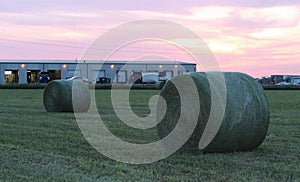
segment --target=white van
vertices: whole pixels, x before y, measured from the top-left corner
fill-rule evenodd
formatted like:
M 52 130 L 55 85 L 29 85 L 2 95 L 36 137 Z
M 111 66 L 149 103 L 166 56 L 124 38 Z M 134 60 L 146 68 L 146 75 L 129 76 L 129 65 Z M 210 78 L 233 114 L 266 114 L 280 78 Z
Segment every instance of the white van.
M 142 72 L 142 83 L 145 84 L 154 84 L 165 81 L 169 81 L 168 80 L 166 77 L 160 76 L 158 72 Z

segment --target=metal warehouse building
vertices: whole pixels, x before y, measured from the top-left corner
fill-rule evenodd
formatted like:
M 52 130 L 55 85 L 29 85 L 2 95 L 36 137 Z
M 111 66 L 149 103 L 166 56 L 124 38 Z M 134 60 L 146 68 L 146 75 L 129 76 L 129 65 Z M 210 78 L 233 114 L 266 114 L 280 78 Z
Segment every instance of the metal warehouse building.
M 193 63 L 169 61 L 158 62 L 158 61 L 153 62 L 137 61 L 132 62 L 126 61 L 88 61 L 66 60 L 0 60 L 0 84 L 9 83 L 37 83 L 39 79 L 38 78 L 40 72 L 49 72 L 51 76 L 51 80 L 60 79 L 65 79 L 69 77 L 76 76 L 87 78 L 89 82 L 96 83 L 99 78 L 107 78 L 108 83 L 129 83 L 132 76 L 133 75 L 146 72 L 156 72 L 160 75 L 170 79 L 178 75 L 190 72 L 196 72 L 196 64 Z

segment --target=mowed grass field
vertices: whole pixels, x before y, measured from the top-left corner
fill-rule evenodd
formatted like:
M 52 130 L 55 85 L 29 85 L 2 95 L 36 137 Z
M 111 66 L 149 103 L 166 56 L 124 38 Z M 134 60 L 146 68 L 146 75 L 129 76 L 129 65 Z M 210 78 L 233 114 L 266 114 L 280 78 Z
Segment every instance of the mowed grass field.
M 42 181 L 46 180 L 65 181 L 300 181 L 300 91 L 266 91 L 271 110 L 271 118 L 269 130 L 266 138 L 260 147 L 253 151 L 222 154 L 197 154 L 182 152 L 178 152 L 165 159 L 151 164 L 135 165 L 120 163 L 105 157 L 90 146 L 81 133 L 73 113 L 49 113 L 44 110 L 42 98 L 43 90 L 4 90 L 0 91 L 0 181 Z M 145 143 L 159 139 L 154 129 L 141 131 L 127 127 L 119 121 L 112 109 L 109 90 L 96 90 L 97 106 L 106 124 L 113 133 L 125 140 L 137 143 Z M 156 90 L 134 90 L 130 93 L 132 109 L 137 115 L 144 116 L 149 114 L 148 101 L 151 96 L 160 93 Z

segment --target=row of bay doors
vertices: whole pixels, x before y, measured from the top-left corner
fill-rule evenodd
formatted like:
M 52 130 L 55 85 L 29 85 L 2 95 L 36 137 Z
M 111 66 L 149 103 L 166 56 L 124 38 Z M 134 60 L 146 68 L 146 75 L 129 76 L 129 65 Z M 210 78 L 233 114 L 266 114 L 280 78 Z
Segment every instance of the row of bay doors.
M 126 70 L 118 70 L 116 74 L 116 79 L 117 83 L 126 83 L 128 82 L 128 78 L 127 75 L 128 75 Z M 172 79 L 174 75 L 173 76 L 173 72 L 172 70 L 168 71 L 169 70 L 162 72 L 161 71 L 160 75 L 165 77 L 169 80 L 171 80 Z M 177 73 L 180 74 L 186 73 L 185 69 L 184 71 Z M 134 74 L 134 72 L 131 73 Z M 140 71 L 139 73 L 141 73 Z
M 116 77 L 114 81 L 116 81 L 118 83 L 127 83 L 129 78 L 128 79 L 128 74 L 127 70 L 117 70 L 116 73 Z M 108 77 L 105 70 L 93 70 L 92 73 L 92 83 L 95 84 L 99 78 L 104 77 L 104 78 Z M 170 80 L 171 79 L 172 79 L 174 75 L 172 70 L 168 70 L 161 72 L 163 76 Z M 71 71 L 67 74 L 70 75 L 79 76 L 81 75 L 80 71 Z M 184 70 L 181 71 L 177 73 L 180 74 L 186 73 L 186 71 Z
M 115 81 L 118 83 L 127 83 L 128 81 L 128 74 L 126 70 L 117 70 L 116 73 L 116 77 Z M 92 83 L 96 83 L 98 78 L 105 77 L 107 77 L 105 70 L 101 70 L 99 71 L 93 71 L 92 76 Z M 170 80 L 173 76 L 173 71 L 165 71 L 165 77 L 166 77 Z
M 116 82 L 119 83 L 126 83 L 128 82 L 127 71 L 125 70 L 118 70 L 116 74 Z M 173 78 L 173 71 L 164 71 L 164 74 L 161 76 L 164 76 L 169 80 Z

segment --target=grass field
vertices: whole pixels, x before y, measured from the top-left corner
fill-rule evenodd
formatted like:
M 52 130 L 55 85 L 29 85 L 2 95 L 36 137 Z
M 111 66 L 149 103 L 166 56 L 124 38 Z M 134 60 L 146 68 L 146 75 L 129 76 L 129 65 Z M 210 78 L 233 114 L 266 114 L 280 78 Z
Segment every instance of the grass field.
M 0 181 L 39 181 L 44 180 L 67 181 L 184 181 L 192 180 L 197 181 L 300 181 L 300 91 L 266 91 L 271 109 L 271 120 L 268 134 L 264 142 L 258 149 L 248 152 L 221 154 L 207 154 L 201 155 L 178 152 L 165 159 L 151 164 L 133 165 L 117 162 L 102 155 L 90 146 L 81 133 L 72 113 L 47 113 L 44 109 L 42 99 L 42 90 L 0 90 Z M 143 143 L 156 140 L 157 136 L 155 130 L 151 129 L 144 132 L 132 129 L 119 122 L 112 109 L 109 99 L 109 90 L 97 90 L 97 105 L 107 125 L 115 135 L 132 142 Z M 149 97 L 160 92 L 156 90 L 134 90 L 131 94 L 132 107 L 135 113 L 141 116 L 149 114 L 148 101 Z

